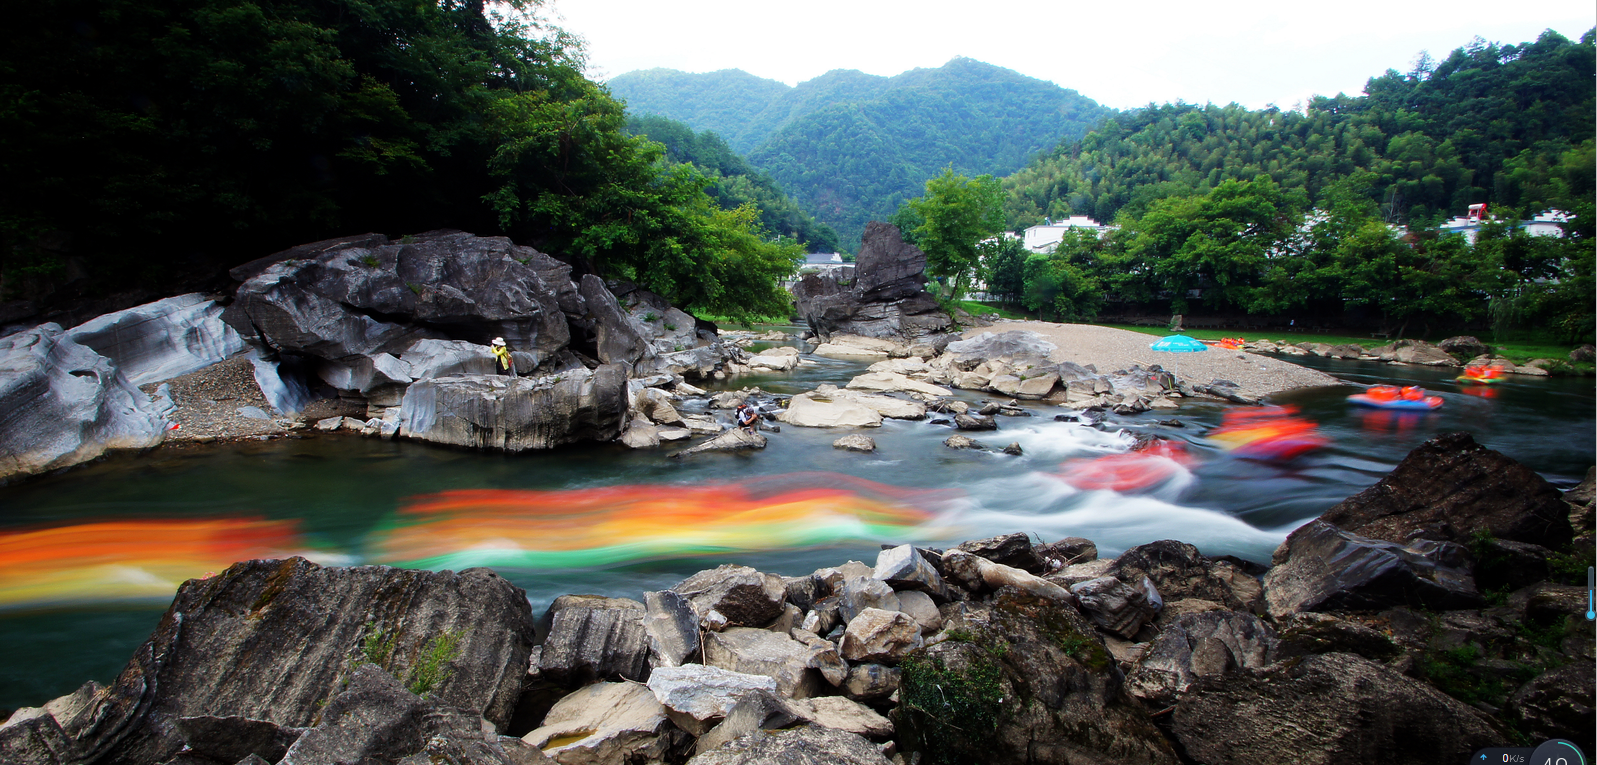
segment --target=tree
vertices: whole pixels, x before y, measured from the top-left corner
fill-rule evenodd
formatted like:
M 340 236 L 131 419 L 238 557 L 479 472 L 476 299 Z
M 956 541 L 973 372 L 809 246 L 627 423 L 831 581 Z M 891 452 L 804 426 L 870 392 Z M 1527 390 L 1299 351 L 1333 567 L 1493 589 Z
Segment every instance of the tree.
M 908 201 L 904 205 L 921 219 L 913 234 L 915 244 L 926 253 L 929 275 L 949 279 L 949 296 L 956 300 L 964 295 L 981 265 L 980 241 L 999 234 L 1003 225 L 1002 203 L 998 181 L 988 174 L 972 179 L 956 173 L 949 166 L 939 175 L 927 181 L 924 196 Z
M 1025 267 L 1027 252 L 1021 240 L 1010 236 L 1002 236 L 981 241 L 979 246 L 982 253 L 982 273 L 987 292 L 1002 302 L 1018 302 L 1025 289 Z

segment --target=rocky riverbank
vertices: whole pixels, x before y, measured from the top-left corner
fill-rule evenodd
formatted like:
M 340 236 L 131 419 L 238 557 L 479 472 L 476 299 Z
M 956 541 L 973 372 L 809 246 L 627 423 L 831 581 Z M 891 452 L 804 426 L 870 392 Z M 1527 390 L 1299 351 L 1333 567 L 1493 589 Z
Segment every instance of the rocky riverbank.
M 1580 585 L 1593 548 L 1593 477 L 1561 494 L 1533 472 L 1461 434 L 1446 434 L 1417 448 L 1388 477 L 1292 533 L 1268 566 L 1209 556 L 1178 540 L 1152 542 L 1104 559 L 1086 538 L 1037 543 L 1023 531 L 942 550 L 887 544 L 872 565 L 856 561 L 788 577 L 729 564 L 635 599 L 568 594 L 537 616 L 521 592 L 488 570 L 428 572 L 378 567 L 324 568 L 300 559 L 240 562 L 217 576 L 185 582 L 155 632 L 116 679 L 13 714 L 0 728 L 0 761 L 25 765 L 96 763 L 211 765 L 350 762 L 561 763 L 1116 763 L 1459 762 L 1477 747 L 1559 737 L 1587 743 L 1593 739 L 1593 632 Z
M 996 430 L 993 414 L 1026 415 L 1018 400 L 1124 413 L 1176 407 L 1183 397 L 1206 396 L 1247 404 L 1279 389 L 1336 382 L 1326 375 L 1244 353 L 1214 369 L 1231 377 L 1168 373 L 1146 352 L 1133 358 L 1079 336 L 1093 328 L 1036 325 L 1055 339 L 1025 328 L 961 337 L 925 290 L 925 256 L 886 224 L 872 224 L 856 267 L 839 277 L 806 277 L 794 290 L 817 354 L 881 359 L 841 388 L 825 386 L 788 400 L 748 391 L 710 396 L 697 383 L 792 370 L 805 362 L 792 346 L 748 353 L 754 333 L 723 333 L 633 284 L 574 276 L 570 265 L 535 249 L 459 231 L 435 231 L 395 240 L 369 234 L 307 244 L 241 265 L 230 272 L 240 283 L 233 295 L 184 295 L 103 316 L 68 330 L 48 323 L 0 339 L 0 482 L 78 464 L 114 449 L 341 431 L 498 451 L 546 449 L 581 441 L 617 441 L 638 449 L 704 438 L 680 453 L 761 448 L 765 438 L 731 432 L 730 409 L 751 401 L 770 419 L 802 427 L 872 427 L 884 418 L 923 419 L 968 430 Z M 986 391 L 1000 398 L 975 407 L 950 397 L 953 389 Z M 489 344 L 495 336 L 508 340 L 514 370 L 499 367 Z

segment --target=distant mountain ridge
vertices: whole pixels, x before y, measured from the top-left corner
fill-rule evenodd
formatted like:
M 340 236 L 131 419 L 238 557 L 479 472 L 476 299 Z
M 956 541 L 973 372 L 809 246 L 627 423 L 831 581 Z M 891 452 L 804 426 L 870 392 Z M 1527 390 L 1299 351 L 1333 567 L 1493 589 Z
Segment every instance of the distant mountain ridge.
M 972 59 L 957 58 L 939 68 L 912 70 L 889 78 L 851 70 L 835 70 L 793 87 L 736 70 L 697 74 L 658 69 L 622 74 L 607 83 L 633 114 L 655 114 L 683 122 L 696 130 L 716 132 L 755 166 L 769 173 L 789 195 L 814 211 L 816 218 L 834 228 L 844 249 L 856 248 L 866 221 L 889 218 L 903 200 L 921 195 L 925 181 L 947 165 L 962 173 L 1006 175 L 1024 166 L 1034 155 L 1081 136 L 1115 112 L 1069 89 Z

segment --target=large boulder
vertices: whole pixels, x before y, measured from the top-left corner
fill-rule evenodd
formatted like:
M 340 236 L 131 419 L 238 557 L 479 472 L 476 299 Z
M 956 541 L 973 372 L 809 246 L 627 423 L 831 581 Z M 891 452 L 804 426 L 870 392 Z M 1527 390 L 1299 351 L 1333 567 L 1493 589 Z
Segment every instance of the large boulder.
M 1000 589 L 989 604 L 966 603 L 952 615 L 944 634 L 961 638 L 942 640 L 915 652 L 901 665 L 900 702 L 893 713 L 900 744 L 936 761 L 979 762 L 995 765 L 1048 762 L 1177 763 L 1177 757 L 1141 705 L 1126 693 L 1120 674 L 1091 624 L 1070 605 L 1011 589 Z
M 726 452 L 763 449 L 767 446 L 767 439 L 764 435 L 747 429 L 733 427 L 701 443 L 671 454 L 674 459 L 704 452 Z
M 391 762 L 451 762 L 466 765 L 518 765 L 549 762 L 537 750 L 515 739 L 504 739 L 484 731 L 482 719 L 473 712 L 444 705 L 409 692 L 397 679 L 369 663 L 354 670 L 347 687 L 322 709 L 318 725 L 302 733 L 247 720 L 185 717 L 177 726 L 190 746 L 177 762 L 279 762 L 283 765 L 320 765 L 324 763 Z M 291 742 L 285 751 L 280 747 L 284 739 Z M 227 737 L 228 733 L 255 735 Z
M 680 727 L 696 736 L 701 736 L 723 718 L 740 699 L 760 691 L 775 693 L 778 685 L 772 677 L 737 672 L 717 667 L 694 664 L 657 670 L 650 676 L 648 687 L 665 709 L 667 715 Z
M 706 633 L 703 649 L 705 664 L 741 673 L 767 676 L 775 679 L 779 693 L 787 698 L 802 698 L 814 695 L 820 690 L 822 679 L 809 647 L 785 634 L 757 628 L 734 627 L 721 632 Z
M 404 437 L 436 443 L 509 451 L 540 449 L 581 441 L 610 441 L 621 435 L 627 412 L 626 370 L 618 365 L 603 365 L 592 371 L 580 369 L 549 377 L 527 378 L 493 375 L 464 375 L 418 381 L 406 389 L 400 409 L 401 433 Z
M 653 352 L 646 330 L 622 309 L 617 299 L 607 288 L 603 280 L 592 274 L 582 276 L 579 291 L 585 302 L 592 326 L 596 354 L 601 362 L 619 364 L 631 369 L 647 356 L 652 356 Z
M 569 268 L 533 248 L 517 246 L 504 237 L 478 237 L 462 232 L 440 231 L 419 235 L 409 242 L 332 250 L 312 257 L 279 261 L 244 282 L 224 317 L 243 337 L 276 349 L 328 359 L 400 350 L 421 336 L 486 342 L 496 336 L 503 336 L 512 348 L 534 354 L 539 364 L 566 346 L 570 338 L 566 315 L 561 310 L 562 293 L 570 289 Z
M 778 418 L 783 423 L 801 427 L 880 427 L 883 416 L 874 409 L 855 400 L 853 396 L 831 393 L 814 392 L 794 395 Z
M 147 396 L 120 374 L 111 360 L 74 341 L 55 324 L 49 324 L 0 338 L 0 482 L 79 463 L 95 458 L 112 449 L 143 449 L 162 443 L 167 425 Z
M 894 338 L 910 343 L 930 340 L 952 326 L 952 320 L 925 289 L 925 255 L 917 248 L 904 242 L 900 231 L 893 225 L 873 221 L 867 224 L 855 267 L 840 274 L 810 275 L 802 277 L 793 289 L 799 313 L 817 336 L 824 339 L 837 334 L 850 334 L 880 338 Z
M 1473 336 L 1457 336 L 1447 338 L 1436 344 L 1438 348 L 1456 358 L 1471 359 L 1483 354 L 1488 354 L 1492 352 L 1492 348 Z
M 679 737 L 684 735 L 670 723 L 665 708 L 645 684 L 623 683 L 598 683 L 584 687 L 563 698 L 550 709 L 541 726 L 522 737 L 523 741 L 538 748 L 560 765 L 598 765 L 633 762 L 661 762 L 683 743 Z
M 1272 664 L 1279 652 L 1279 641 L 1274 631 L 1256 616 L 1234 611 L 1216 610 L 1183 615 L 1167 626 L 1148 647 L 1127 678 L 1127 685 L 1133 695 L 1154 706 L 1163 707 L 1173 704 L 1178 696 L 1200 678 L 1242 669 L 1258 669 Z
M 688 761 L 688 765 L 765 765 L 772 762 L 787 765 L 891 765 L 878 747 L 860 735 L 819 725 L 808 725 L 795 729 L 770 731 L 764 735 L 743 737 L 732 740 L 719 747 L 702 752 Z
M 1558 490 L 1530 468 L 1479 444 L 1466 432 L 1440 434 L 1413 450 L 1386 476 L 1370 488 L 1339 503 L 1320 517 L 1323 521 L 1367 537 L 1402 543 L 1421 538 L 1467 543 L 1478 533 L 1559 549 L 1574 536 L 1568 520 L 1569 510 Z
M 550 681 L 567 687 L 587 684 L 600 680 L 620 679 L 642 681 L 649 676 L 649 642 L 644 623 L 644 604 L 629 599 L 579 595 L 565 595 L 555 599 L 546 617 L 550 622 L 549 632 L 542 646 L 539 663 L 541 675 Z
M 1262 765 L 1289 761 L 1314 765 L 1368 761 L 1409 765 L 1465 761 L 1474 750 L 1506 741 L 1482 714 L 1422 682 L 1351 654 L 1331 653 L 1282 662 L 1261 670 L 1242 670 L 1202 678 L 1179 700 L 1174 713 L 1173 732 L 1194 761 Z
M 112 684 L 96 693 L 88 709 L 68 731 L 85 751 L 106 762 L 161 763 L 184 746 L 177 720 L 201 715 L 245 717 L 287 727 L 311 727 L 343 689 L 359 663 L 371 663 L 403 680 L 408 688 L 482 717 L 499 729 L 508 723 L 522 688 L 536 631 L 525 593 L 487 569 L 434 572 L 383 567 L 327 568 L 296 558 L 239 562 L 215 577 L 185 581 L 152 635 Z
M 895 664 L 910 652 L 923 644 L 920 625 L 909 615 L 898 611 L 889 611 L 873 608 L 864 608 L 849 621 L 842 638 L 841 656 L 851 662 Z
M 1170 601 L 1193 598 L 1217 602 L 1229 609 L 1263 613 L 1263 592 L 1258 580 L 1228 561 L 1215 561 L 1202 556 L 1194 545 L 1174 540 L 1162 540 L 1131 548 L 1116 559 L 1105 572 L 1128 583 L 1139 583 L 1146 576 L 1163 598 Z
M 1588 661 L 1576 662 L 1546 672 L 1527 683 L 1511 696 L 1506 710 L 1510 716 L 1519 720 L 1523 731 L 1533 739 L 1561 738 L 1578 742 L 1592 742 L 1597 731 L 1597 716 L 1592 691 L 1597 680 L 1592 663 Z
M 229 358 L 246 350 L 244 340 L 221 319 L 223 308 L 201 294 L 192 293 L 165 299 L 122 311 L 103 315 L 69 330 L 66 334 L 75 341 L 112 360 L 120 372 L 135 386 L 166 380 L 196 371 Z
M 729 626 L 763 627 L 781 615 L 786 598 L 787 588 L 781 577 L 760 572 L 750 567 L 727 564 L 715 569 L 700 571 L 670 589 L 686 599 L 701 620 L 711 611 L 719 612 Z
M 1274 565 L 1262 582 L 1269 615 L 1278 619 L 1299 611 L 1328 611 L 1350 609 L 1383 609 L 1394 605 L 1439 609 L 1478 607 L 1482 600 L 1469 573 L 1463 568 L 1462 547 L 1449 543 L 1425 542 L 1412 547 L 1356 535 L 1317 519 L 1291 533 L 1274 554 Z
M 1058 347 L 1038 333 L 1024 330 L 1011 330 L 999 333 L 983 332 L 973 337 L 949 343 L 945 349 L 963 369 L 972 369 L 985 362 L 1002 361 L 1008 366 L 1021 365 L 1035 366 L 1047 364 L 1050 355 Z M 1062 379 L 1071 379 L 1062 375 Z

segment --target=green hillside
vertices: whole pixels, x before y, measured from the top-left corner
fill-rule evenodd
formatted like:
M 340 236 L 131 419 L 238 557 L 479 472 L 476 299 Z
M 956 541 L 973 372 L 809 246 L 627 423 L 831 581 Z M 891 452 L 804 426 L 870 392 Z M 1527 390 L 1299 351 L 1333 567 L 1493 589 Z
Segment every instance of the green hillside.
M 695 130 L 712 132 L 728 140 L 737 152 L 746 153 L 752 146 L 738 144 L 737 139 L 757 115 L 793 89 L 783 83 L 757 77 L 737 69 L 698 74 L 669 69 L 657 68 L 625 73 L 609 80 L 606 84 L 616 97 L 626 101 L 629 114 L 663 116 L 690 126 Z
M 665 146 L 665 158 L 668 164 L 690 164 L 712 181 L 705 190 L 725 209 L 731 210 L 747 203 L 759 208 L 759 224 L 769 234 L 796 240 L 812 252 L 835 252 L 838 248 L 837 236 L 830 227 L 819 223 L 780 189 L 770 175 L 756 170 L 718 135 L 709 131 L 697 133 L 683 123 L 660 116 L 630 116 L 625 129 L 629 134 L 645 136 Z
M 1368 173 L 1367 190 L 1390 222 L 1428 222 L 1462 213 L 1475 202 L 1536 211 L 1568 191 L 1565 176 L 1583 163 L 1590 178 L 1590 141 L 1594 133 L 1593 43 L 1589 32 L 1578 44 L 1550 31 L 1531 44 L 1498 46 L 1478 39 L 1439 62 L 1423 61 L 1407 75 L 1391 70 L 1369 81 L 1365 96 L 1316 97 L 1302 113 L 1213 105 L 1167 104 L 1121 114 L 1078 141 L 1070 141 L 1005 180 L 1009 223 L 1018 228 L 1052 217 L 1082 214 L 1109 222 L 1123 211 L 1139 217 L 1154 199 L 1205 193 L 1227 179 L 1248 180 L 1265 174 L 1286 190 L 1303 192 L 1311 204 L 1319 204 L 1328 188 L 1355 173 Z
M 888 218 L 903 200 L 919 195 L 926 180 L 950 165 L 962 173 L 1003 175 L 1018 169 L 1034 154 L 1081 135 L 1113 112 L 1091 100 L 1053 84 L 970 59 L 956 59 L 939 68 L 914 70 L 890 78 L 838 69 L 790 89 L 767 101 L 758 111 L 746 110 L 756 99 L 749 79 L 725 74 L 666 76 L 655 70 L 618 76 L 608 83 L 613 93 L 627 102 L 631 114 L 655 113 L 681 121 L 698 130 L 715 130 L 798 201 L 835 230 L 844 249 L 854 249 L 867 221 Z M 685 87 L 677 96 L 664 95 L 666 83 Z M 741 125 L 728 125 L 725 115 L 743 114 Z

